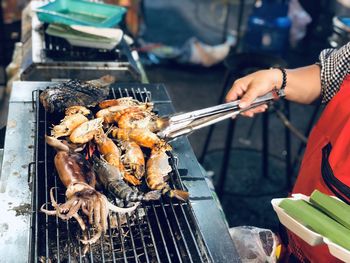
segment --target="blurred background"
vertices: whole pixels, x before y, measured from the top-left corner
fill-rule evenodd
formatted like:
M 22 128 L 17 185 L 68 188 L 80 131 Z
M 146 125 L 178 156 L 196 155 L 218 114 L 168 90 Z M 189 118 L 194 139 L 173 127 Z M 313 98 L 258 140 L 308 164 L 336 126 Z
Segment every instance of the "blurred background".
M 299 0 L 175 0 L 109 0 L 104 3 L 126 6 L 128 12 L 122 23 L 123 29 L 133 41 L 129 44 L 131 49 L 138 52 L 137 62 L 141 65 L 142 81 L 152 83 L 165 83 L 177 112 L 185 112 L 222 103 L 224 96 L 234 79 L 256 70 L 276 66 L 293 68 L 317 62 L 320 51 L 326 48 L 337 48 L 349 40 L 350 25 L 348 23 L 350 1 L 322 0 L 315 1 Z M 252 119 L 239 118 L 234 121 L 228 121 L 220 123 L 214 127 L 202 129 L 189 136 L 194 152 L 216 189 L 228 222 L 229 226 L 248 225 L 277 229 L 278 222 L 269 202 L 272 198 L 286 196 L 290 190 L 296 177 L 309 131 L 323 108 L 318 105 L 299 105 L 282 101 L 270 107 L 269 111 Z M 14 80 L 38 80 L 28 78 L 29 71 L 34 65 L 29 65 L 25 55 L 36 46 L 29 35 L 31 24 L 32 11 L 25 11 L 30 2 L 23 0 L 1 1 L 0 23 L 0 77 L 1 119 L 0 148 L 3 148 L 7 119 L 7 102 L 11 92 L 11 85 Z M 48 75 L 46 80 L 60 78 Z M 307 83 L 299 83 L 307 89 Z

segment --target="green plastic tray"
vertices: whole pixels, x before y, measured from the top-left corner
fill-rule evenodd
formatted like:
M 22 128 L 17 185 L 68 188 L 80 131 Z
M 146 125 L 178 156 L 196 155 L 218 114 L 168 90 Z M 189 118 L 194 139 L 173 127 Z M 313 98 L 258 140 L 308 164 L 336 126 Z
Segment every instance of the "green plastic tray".
M 84 25 L 98 27 L 113 27 L 117 25 L 122 19 L 126 11 L 124 7 L 99 3 L 91 2 L 80 0 L 57 0 L 35 10 L 37 13 L 39 20 L 46 23 L 59 23 L 69 25 Z

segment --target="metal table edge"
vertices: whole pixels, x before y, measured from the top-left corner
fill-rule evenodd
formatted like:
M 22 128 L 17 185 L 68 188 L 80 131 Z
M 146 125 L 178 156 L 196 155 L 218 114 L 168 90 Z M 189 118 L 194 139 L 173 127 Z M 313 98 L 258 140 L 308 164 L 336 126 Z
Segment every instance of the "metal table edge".
M 238 254 L 229 234 L 227 225 L 222 216 L 222 213 L 216 205 L 209 207 L 207 202 L 214 202 L 213 196 L 208 184 L 201 199 L 190 200 L 192 210 L 193 210 L 197 225 L 202 233 L 204 241 L 214 262 L 227 262 L 228 258 L 232 262 L 240 262 Z M 9 118 L 10 120 L 12 110 L 20 105 L 25 105 L 30 110 L 32 106 L 32 94 L 34 90 L 46 88 L 49 84 L 52 85 L 52 82 L 28 81 L 17 81 L 13 83 L 13 88 L 10 100 L 10 105 Z M 24 233 L 28 233 L 24 242 L 28 242 L 27 248 L 18 253 L 18 248 L 16 249 L 17 253 L 16 260 L 21 258 L 22 253 L 25 254 L 25 259 L 27 259 L 29 250 L 29 236 L 30 214 L 26 214 L 28 222 L 25 229 L 23 229 Z M 176 140 L 175 144 L 191 145 L 185 136 Z M 170 103 L 171 101 L 164 84 L 152 84 L 164 90 L 169 99 L 163 103 Z M 201 170 L 198 162 L 195 156 L 191 146 L 189 146 L 190 151 L 189 153 L 195 160 L 198 170 Z M 217 219 L 216 224 L 208 226 L 208 217 Z M 25 133 L 31 143 L 34 143 L 34 136 L 30 133 Z M 4 152 L 4 164 L 7 160 L 6 147 L 7 145 L 5 143 Z M 210 236 L 218 236 L 218 231 L 220 231 L 220 239 L 212 240 Z M 33 159 L 34 153 L 31 149 L 30 156 L 30 163 Z M 28 197 L 27 201 L 30 203 L 31 194 L 28 188 Z M 188 181 L 185 175 L 180 177 L 185 181 Z M 0 176 L 0 186 L 3 178 Z M 175 112 L 174 108 L 171 103 L 172 110 Z M 6 137 L 9 132 L 12 130 L 7 130 Z M 146 87 L 149 84 L 141 84 Z M 201 171 L 201 175 L 204 179 L 204 175 Z M 224 239 L 224 243 L 219 241 Z M 34 115 L 32 121 L 34 124 Z M 191 192 L 191 188 L 187 189 Z M 6 253 L 1 255 L 6 256 Z M 206 213 L 202 213 L 204 210 Z

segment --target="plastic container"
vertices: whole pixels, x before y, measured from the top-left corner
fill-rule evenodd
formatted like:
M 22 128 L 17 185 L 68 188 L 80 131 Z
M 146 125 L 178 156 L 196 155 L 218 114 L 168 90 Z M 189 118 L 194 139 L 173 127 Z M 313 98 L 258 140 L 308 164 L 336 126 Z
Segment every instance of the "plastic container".
M 283 209 L 279 207 L 279 203 L 286 198 L 280 198 L 278 199 L 274 199 L 271 201 L 273 208 L 277 214 L 278 217 L 280 222 L 288 229 L 297 235 L 301 238 L 307 243 L 312 246 L 317 246 L 315 245 L 323 244 L 323 236 L 309 229 L 297 221 L 286 213 Z M 292 199 L 302 199 L 308 201 L 309 199 L 308 197 L 304 195 L 298 194 L 299 195 L 294 195 Z
M 86 47 L 90 48 L 105 49 L 110 50 L 116 47 L 121 41 L 123 37 L 123 30 L 116 28 L 99 28 L 87 26 L 73 25 L 71 26 L 59 24 L 50 24 L 46 31 L 46 34 L 66 39 L 72 46 Z
M 307 243 L 312 246 L 323 244 L 327 244 L 330 254 L 337 258 L 346 262 L 350 262 L 350 251 L 334 243 L 327 238 L 309 229 L 297 221 L 286 213 L 283 209 L 279 207 L 279 203 L 286 198 L 281 198 L 277 199 L 272 199 L 271 203 L 280 221 L 284 226 L 302 239 Z M 309 197 L 301 194 L 295 194 L 289 199 L 295 199 L 309 201 Z
M 69 25 L 83 25 L 97 27 L 113 27 L 117 25 L 122 19 L 126 11 L 124 7 L 99 3 L 85 1 L 79 0 L 57 0 L 55 1 L 36 9 L 35 10 L 40 21 L 47 23 L 59 23 Z

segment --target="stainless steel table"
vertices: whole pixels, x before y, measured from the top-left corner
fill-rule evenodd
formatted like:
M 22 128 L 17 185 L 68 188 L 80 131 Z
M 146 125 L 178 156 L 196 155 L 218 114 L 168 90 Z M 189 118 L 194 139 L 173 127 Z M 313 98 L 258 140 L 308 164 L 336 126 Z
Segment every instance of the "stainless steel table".
M 4 259 L 8 262 L 28 262 L 30 250 L 30 237 L 31 201 L 31 191 L 30 186 L 31 164 L 34 159 L 35 115 L 32 104 L 32 91 L 36 89 L 43 89 L 53 83 L 43 82 L 15 82 L 9 104 L 9 112 L 0 182 L 0 205 L 1 209 L 0 226 L 0 263 Z M 204 240 L 207 246 L 213 262 L 241 262 L 229 234 L 227 226 L 207 184 L 190 145 L 186 137 L 181 137 L 172 143 L 175 152 L 184 153 L 178 156 L 179 161 L 178 167 L 179 171 L 188 171 L 180 175 L 184 185 L 188 188 L 191 197 L 190 202 L 196 219 Z M 161 101 L 159 108 L 165 114 L 173 112 L 170 99 L 163 85 L 155 85 L 155 89 L 160 91 L 157 98 L 153 97 L 153 101 Z

